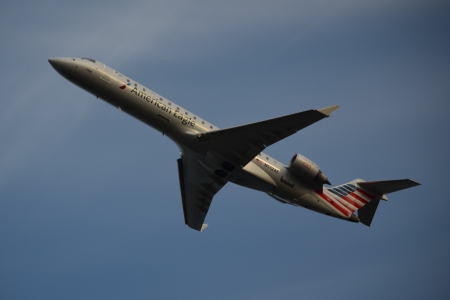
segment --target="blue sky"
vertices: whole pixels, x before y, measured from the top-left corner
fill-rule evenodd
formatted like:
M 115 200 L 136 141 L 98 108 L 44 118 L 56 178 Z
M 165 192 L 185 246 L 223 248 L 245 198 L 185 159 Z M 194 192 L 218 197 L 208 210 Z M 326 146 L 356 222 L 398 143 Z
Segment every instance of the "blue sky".
M 1 64 L 0 163 L 0 299 L 290 299 L 346 299 L 363 295 L 366 299 L 395 298 L 424 299 L 449 299 L 449 199 L 446 190 L 449 169 L 450 135 L 450 4 L 446 1 L 354 1 L 82 1 L 6 2 L 0 11 Z M 268 148 L 267 153 L 285 163 L 297 152 L 316 162 L 334 185 L 360 178 L 371 180 L 410 178 L 420 182 L 422 186 L 392 194 L 389 201 L 381 203 L 371 227 L 345 222 L 276 202 L 265 194 L 229 184 L 216 195 L 206 220 L 210 227 L 201 234 L 184 226 L 176 166 L 178 148 L 166 137 L 66 81 L 51 68 L 46 59 L 59 56 L 91 57 L 101 61 L 222 128 L 234 126 L 310 109 L 338 104 L 342 107 L 330 117 Z

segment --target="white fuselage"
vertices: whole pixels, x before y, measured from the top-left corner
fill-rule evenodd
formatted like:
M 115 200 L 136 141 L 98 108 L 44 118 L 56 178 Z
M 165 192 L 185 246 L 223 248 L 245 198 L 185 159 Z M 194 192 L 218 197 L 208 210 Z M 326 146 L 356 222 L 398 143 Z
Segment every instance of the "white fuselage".
M 208 152 L 198 145 L 197 138 L 199 134 L 220 129 L 219 128 L 142 85 L 98 61 L 81 58 L 55 58 L 49 60 L 53 67 L 64 77 L 87 91 L 163 133 L 176 143 L 182 153 L 187 150 L 198 154 L 198 161 L 208 169 Z M 315 192 L 316 188 L 295 176 L 285 165 L 263 153 L 262 152 L 246 165 L 236 169 L 225 179 L 236 184 L 264 192 L 281 202 L 304 207 L 325 214 L 343 219 L 351 219 L 351 217 L 337 210 Z

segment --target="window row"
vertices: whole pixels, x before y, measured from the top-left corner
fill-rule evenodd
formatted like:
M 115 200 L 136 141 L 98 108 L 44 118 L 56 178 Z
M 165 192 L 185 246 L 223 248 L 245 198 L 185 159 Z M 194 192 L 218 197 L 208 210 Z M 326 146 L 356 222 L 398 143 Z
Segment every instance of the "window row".
M 173 104 L 169 101 L 167 101 L 167 105 L 170 106 Z M 164 99 L 161 97 L 159 98 L 162 103 L 164 103 Z M 206 123 L 206 122 L 202 120 L 201 122 L 204 126 Z M 180 108 L 178 107 L 176 107 L 176 111 L 179 112 Z M 188 116 L 189 114 L 189 112 L 185 111 L 185 115 Z M 197 116 L 193 116 L 193 119 L 196 120 L 197 120 Z M 146 88 L 142 88 L 142 91 L 146 92 Z M 214 126 L 210 125 L 210 129 L 214 129 Z M 127 79 L 128 84 L 129 83 L 131 82 L 130 79 Z M 136 87 L 138 86 L 137 83 L 134 83 L 135 88 Z M 117 71 L 116 72 L 117 74 Z

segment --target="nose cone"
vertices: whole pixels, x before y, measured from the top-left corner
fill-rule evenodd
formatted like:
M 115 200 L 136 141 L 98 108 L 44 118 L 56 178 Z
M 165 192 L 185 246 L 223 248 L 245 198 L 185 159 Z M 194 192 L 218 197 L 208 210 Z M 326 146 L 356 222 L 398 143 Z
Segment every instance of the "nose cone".
M 62 68 L 63 62 L 64 59 L 60 58 L 52 58 L 48 59 L 49 62 L 56 71 L 57 69 L 57 71 Z
M 49 63 L 55 68 L 56 63 L 57 65 L 58 58 L 50 58 L 49 60 L 48 58 Z
M 69 59 L 65 58 L 51 58 L 47 60 L 49 61 L 49 62 L 56 71 L 61 75 L 66 78 L 69 78 L 70 76 L 71 63 Z

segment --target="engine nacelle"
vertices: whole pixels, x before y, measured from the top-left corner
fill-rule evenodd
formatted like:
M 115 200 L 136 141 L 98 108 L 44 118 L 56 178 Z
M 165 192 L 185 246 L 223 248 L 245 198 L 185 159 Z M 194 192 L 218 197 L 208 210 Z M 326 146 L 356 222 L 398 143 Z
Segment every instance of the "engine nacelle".
M 330 184 L 327 177 L 323 174 L 317 164 L 316 164 L 304 156 L 299 154 L 295 154 L 292 158 L 289 165 L 289 169 L 295 174 L 306 181 L 319 183 L 322 184 L 327 183 L 325 184 Z

